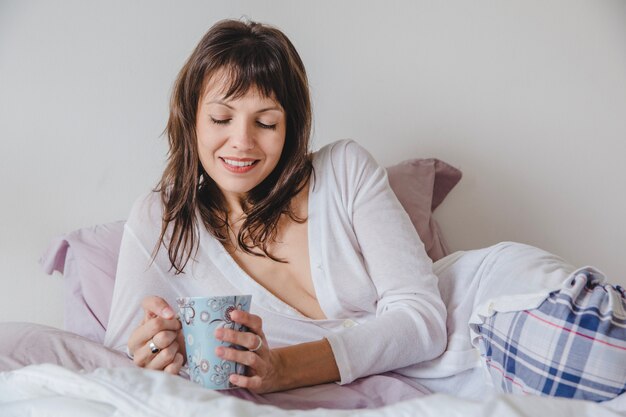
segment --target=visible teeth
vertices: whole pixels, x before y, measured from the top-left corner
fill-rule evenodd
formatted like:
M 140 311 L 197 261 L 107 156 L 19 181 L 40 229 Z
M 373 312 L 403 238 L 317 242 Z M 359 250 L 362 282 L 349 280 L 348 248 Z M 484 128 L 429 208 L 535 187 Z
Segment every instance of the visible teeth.
M 239 167 L 243 167 L 250 166 L 256 161 L 238 161 L 226 159 L 223 159 L 227 164 Z

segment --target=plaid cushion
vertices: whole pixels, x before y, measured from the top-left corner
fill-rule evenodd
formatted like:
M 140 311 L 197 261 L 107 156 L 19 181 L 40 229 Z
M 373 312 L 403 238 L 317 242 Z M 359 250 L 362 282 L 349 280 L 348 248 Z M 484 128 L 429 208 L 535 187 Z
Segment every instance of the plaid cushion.
M 497 312 L 478 327 L 480 336 L 479 343 L 481 354 L 496 388 L 504 392 L 546 395 L 597 401 L 609 400 L 626 391 L 626 298 L 622 287 L 603 284 L 604 276 L 589 267 L 575 272 L 563 285 L 560 290 L 554 292 L 536 309 L 513 312 Z

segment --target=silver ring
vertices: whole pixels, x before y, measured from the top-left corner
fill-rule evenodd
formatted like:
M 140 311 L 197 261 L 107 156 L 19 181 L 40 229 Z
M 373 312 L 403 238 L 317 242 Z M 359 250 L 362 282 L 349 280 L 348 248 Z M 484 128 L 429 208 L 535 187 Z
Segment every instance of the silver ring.
M 262 338 L 258 335 L 254 335 L 257 337 L 258 341 L 258 345 L 253 349 L 249 349 L 250 352 L 255 352 L 259 350 L 263 345 L 263 343 Z
M 152 339 L 149 342 L 148 346 L 153 354 L 155 354 L 159 352 L 160 350 L 160 348 L 158 348 Z

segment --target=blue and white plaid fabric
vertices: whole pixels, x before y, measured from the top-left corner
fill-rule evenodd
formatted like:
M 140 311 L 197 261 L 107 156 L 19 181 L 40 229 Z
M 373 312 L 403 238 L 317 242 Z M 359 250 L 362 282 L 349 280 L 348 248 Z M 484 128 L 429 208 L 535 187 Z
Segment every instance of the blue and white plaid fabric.
M 602 284 L 604 277 L 592 268 L 576 271 L 559 290 L 554 292 L 536 309 L 513 312 L 497 312 L 478 327 L 481 336 L 479 342 L 481 353 L 495 387 L 503 392 L 546 395 L 597 401 L 609 400 L 626 391 L 626 298 L 622 287 Z

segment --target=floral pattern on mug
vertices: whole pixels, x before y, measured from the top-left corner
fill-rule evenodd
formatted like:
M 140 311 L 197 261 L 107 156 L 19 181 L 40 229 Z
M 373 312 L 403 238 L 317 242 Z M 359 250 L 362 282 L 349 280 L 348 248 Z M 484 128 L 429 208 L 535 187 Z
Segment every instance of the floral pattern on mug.
M 236 310 L 240 310 L 249 311 L 249 306 L 246 300 L 248 299 L 241 297 L 234 297 L 234 305 L 225 306 L 229 303 L 225 299 L 212 300 L 208 303 L 210 308 L 215 312 L 222 312 L 221 316 L 210 321 L 211 324 L 216 323 L 222 327 L 232 329 L 239 331 L 247 331 L 247 328 L 232 321 L 231 313 Z
M 221 363 L 214 366 L 214 372 L 211 376 L 211 381 L 218 385 L 222 385 L 228 380 L 229 376 L 232 372 L 231 370 L 232 362 L 224 360 L 222 360 Z
M 193 320 L 195 316 L 195 311 L 194 307 L 195 301 L 191 300 L 186 302 L 184 298 L 177 298 L 177 302 L 181 317 L 185 322 L 185 323 L 189 325 L 193 324 Z
M 195 382 L 201 384 L 203 383 L 203 378 L 202 373 L 205 373 L 209 370 L 210 366 L 209 362 L 205 359 L 201 358 L 200 350 L 196 349 L 193 354 L 188 355 L 188 367 L 189 371 L 190 379 Z
M 210 316 L 211 317 L 209 312 L 202 310 L 200 314 L 200 318 L 203 322 L 207 322 L 210 320 Z

